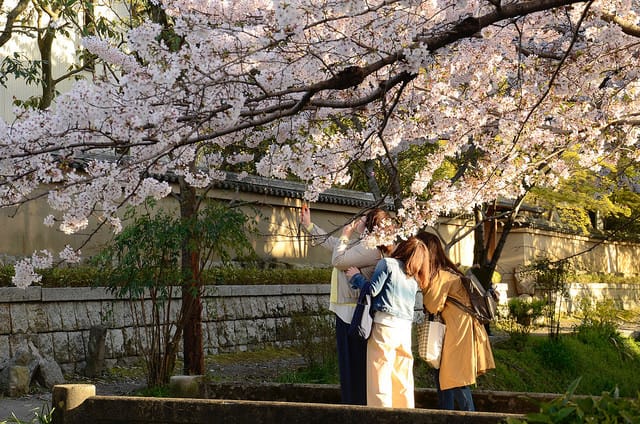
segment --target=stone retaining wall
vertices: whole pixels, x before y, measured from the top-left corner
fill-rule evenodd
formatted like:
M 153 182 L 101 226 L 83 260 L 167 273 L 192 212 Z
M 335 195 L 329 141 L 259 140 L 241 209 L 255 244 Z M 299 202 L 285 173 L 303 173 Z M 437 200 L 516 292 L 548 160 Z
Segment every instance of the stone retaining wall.
M 30 287 L 24 290 L 16 288 L 0 288 L 0 360 L 12 357 L 18 346 L 26 340 L 32 341 L 42 354 L 54 358 L 65 372 L 83 372 L 88 350 L 90 328 L 104 325 L 107 329 L 105 344 L 105 364 L 109 367 L 134 360 L 141 355 L 137 340 L 135 321 L 128 301 L 119 299 L 102 288 L 52 288 Z M 328 309 L 329 285 L 298 284 L 294 285 L 214 286 L 206 287 L 203 297 L 203 324 L 204 346 L 206 354 L 250 350 L 276 345 L 287 345 L 290 341 L 286 339 L 290 333 L 285 330 L 294 314 L 319 315 Z M 176 300 L 174 311 L 179 310 L 179 300 Z
M 30 287 L 24 290 L 16 288 L 0 288 L 0 361 L 12 357 L 18 346 L 26 340 L 31 341 L 42 354 L 53 358 L 66 373 L 79 373 L 84 370 L 88 349 L 90 329 L 95 326 L 107 327 L 105 346 L 105 366 L 110 367 L 135 361 L 142 353 L 138 345 L 141 338 L 136 331 L 135 321 L 128 301 L 118 299 L 102 288 L 50 288 Z M 208 286 L 203 296 L 203 338 L 205 353 L 210 354 L 260 349 L 269 346 L 285 346 L 290 344 L 292 334 L 290 326 L 292 317 L 298 314 L 315 315 L 326 313 L 328 307 L 329 284 L 298 284 L 293 285 Z M 580 284 L 571 286 L 571 296 L 574 300 L 584 294 L 596 299 L 613 298 L 626 309 L 637 308 L 640 304 L 640 287 L 633 285 Z M 500 286 L 501 302 L 506 302 L 506 289 Z M 421 298 L 418 294 L 415 307 L 420 310 Z M 569 302 L 565 309 L 575 309 L 575 305 Z M 175 311 L 179 310 L 179 300 L 175 300 Z

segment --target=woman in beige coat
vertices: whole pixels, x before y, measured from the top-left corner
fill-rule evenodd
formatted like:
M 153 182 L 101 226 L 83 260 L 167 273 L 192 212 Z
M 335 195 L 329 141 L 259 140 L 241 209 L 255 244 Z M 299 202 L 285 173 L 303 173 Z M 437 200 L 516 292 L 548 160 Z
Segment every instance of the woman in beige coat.
M 430 256 L 418 279 L 423 295 L 423 303 L 429 313 L 440 313 L 446 326 L 440 369 L 436 371 L 436 381 L 438 392 L 439 407 L 443 409 L 454 409 L 454 398 L 458 405 L 459 409 L 471 411 L 475 410 L 469 386 L 476 383 L 476 377 L 495 367 L 494 359 L 486 329 L 474 317 L 447 301 L 448 297 L 454 298 L 467 306 L 471 305 L 469 297 L 461 282 L 461 273 L 445 254 L 440 241 L 436 235 L 425 232 L 417 235 L 426 245 Z

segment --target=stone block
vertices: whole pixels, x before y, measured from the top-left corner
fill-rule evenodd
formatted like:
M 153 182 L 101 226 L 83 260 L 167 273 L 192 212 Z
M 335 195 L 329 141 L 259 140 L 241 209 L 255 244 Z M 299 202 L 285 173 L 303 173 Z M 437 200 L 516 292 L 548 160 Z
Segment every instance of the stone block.
M 267 300 L 267 304 L 270 311 L 273 316 L 277 318 L 280 317 L 287 316 L 287 310 L 288 310 L 285 297 L 280 296 L 276 297 L 269 297 Z
M 77 329 L 77 324 L 75 308 L 76 305 L 72 302 L 65 302 L 59 304 L 61 313 L 62 325 L 62 329 L 68 331 L 73 331 Z
M 250 326 L 254 324 L 254 321 L 242 320 L 237 320 L 233 322 L 234 331 L 233 329 L 233 338 L 232 343 L 236 345 L 246 345 L 248 337 L 247 336 L 247 326 Z
M 34 336 L 34 342 L 42 355 L 53 358 L 54 356 L 54 342 L 53 333 L 40 333 Z
M 243 304 L 242 299 L 235 297 L 237 298 L 230 298 L 226 299 L 227 309 L 227 320 L 234 320 L 238 319 L 244 315 L 244 308 Z
M 87 399 L 96 395 L 96 388 L 94 385 L 80 384 L 67 384 L 63 385 L 55 385 L 52 391 L 53 423 L 66 423 L 65 417 L 71 411 L 79 407 Z
M 0 303 L 0 335 L 7 335 L 11 333 L 11 322 L 10 305 L 7 303 Z
M 49 331 L 49 327 L 47 314 L 45 310 L 47 304 L 41 303 L 26 303 L 28 322 L 28 331 L 31 333 L 38 333 L 45 332 Z
M 31 378 L 31 374 L 29 369 L 27 366 L 19 365 L 14 365 L 9 367 L 9 371 L 8 392 L 9 397 L 20 397 L 25 395 L 29 393 Z
M 257 320 L 255 321 L 251 321 L 246 327 L 246 340 L 248 344 L 259 344 L 262 340 L 261 327 L 264 327 L 264 325 L 260 325 L 265 321 L 261 320 Z
M 63 384 L 65 381 L 62 370 L 58 364 L 54 360 L 50 359 L 42 358 L 39 362 L 38 367 L 38 371 L 36 375 L 36 379 L 41 386 L 51 390 L 55 385 L 59 384 Z
M 59 303 L 53 302 L 47 304 L 46 310 L 48 323 L 49 327 L 49 331 L 55 332 L 58 331 L 62 331 L 63 329 L 62 312 Z
M 69 342 L 68 337 L 66 332 L 54 332 L 53 335 L 53 343 L 54 359 L 60 364 L 62 364 L 70 362 L 69 347 Z
M 206 306 L 206 315 L 204 315 L 208 321 L 216 321 L 220 319 L 223 315 L 223 302 L 216 298 L 209 298 L 205 300 Z
M 224 321 L 216 323 L 216 327 L 219 344 L 219 347 L 227 347 L 232 345 L 234 327 L 233 326 L 233 322 Z
M 178 318 L 181 308 L 181 301 L 179 300 L 173 300 L 171 304 L 171 309 L 169 314 L 169 318 L 170 322 L 177 322 Z M 204 318 L 204 313 L 203 316 Z
M 2 359 L 8 358 L 11 356 L 11 352 L 10 337 L 9 335 L 0 335 L 0 361 L 1 363 Z
M 140 349 L 140 333 L 143 331 L 132 327 L 128 327 L 123 329 L 122 328 L 123 340 L 123 354 L 126 356 L 135 356 L 139 354 Z
M 89 339 L 87 352 L 86 365 L 83 373 L 88 377 L 94 377 L 98 376 L 103 372 L 105 364 L 105 345 L 107 330 L 107 328 L 103 326 L 93 326 L 89 332 Z
M 68 338 L 69 354 L 69 362 L 73 362 L 84 361 L 86 358 L 86 353 L 84 348 L 85 344 L 83 336 L 83 332 L 79 331 L 76 331 L 67 333 Z
M 60 364 L 59 364 L 62 370 L 63 374 L 65 374 L 72 375 L 79 374 L 78 368 L 75 363 L 62 363 Z
M 14 303 L 10 305 L 11 319 L 11 331 L 13 334 L 22 333 L 26 333 L 28 330 L 29 323 L 26 303 Z
M 303 300 L 302 296 L 291 296 L 286 303 L 288 308 L 287 313 L 288 315 L 292 313 L 299 312 L 305 312 Z
M 216 324 L 213 322 L 209 322 L 204 325 L 204 331 L 207 335 L 207 340 L 205 345 L 207 349 L 212 350 L 212 349 L 217 350 L 219 343 Z
M 91 302 L 87 302 L 87 315 L 89 323 L 89 327 L 86 328 L 89 329 L 94 326 L 99 326 L 104 324 L 102 317 L 102 301 L 93 301 Z
M 111 318 L 114 328 L 121 328 L 132 324 L 132 320 L 127 320 L 126 316 L 131 317 L 129 310 L 128 302 L 121 301 L 111 302 Z
M 107 339 L 106 350 L 108 357 L 118 358 L 123 356 L 123 349 L 124 339 L 123 334 L 121 329 L 111 329 L 106 333 L 108 334 Z
M 22 302 L 41 301 L 41 287 L 32 286 L 24 289 L 15 287 L 0 287 L 0 303 L 9 303 Z
M 115 327 L 115 319 L 113 309 L 114 301 L 104 301 L 100 303 L 100 309 L 99 313 L 100 317 L 100 324 L 109 327 Z
M 89 308 L 91 304 L 95 304 L 97 302 L 83 302 L 79 303 L 75 309 L 76 320 L 77 322 L 76 330 L 86 330 L 90 329 L 93 324 L 89 312 Z
M 73 288 L 46 288 L 42 289 L 42 300 L 48 302 L 65 302 L 74 301 L 79 298 L 90 300 L 98 300 L 113 299 L 114 295 L 110 294 L 106 288 L 98 287 L 75 287 Z

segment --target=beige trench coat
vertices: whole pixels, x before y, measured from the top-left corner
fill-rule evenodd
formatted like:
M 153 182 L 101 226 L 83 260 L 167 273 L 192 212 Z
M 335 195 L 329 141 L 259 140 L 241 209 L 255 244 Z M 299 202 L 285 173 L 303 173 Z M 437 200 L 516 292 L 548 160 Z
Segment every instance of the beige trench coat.
M 470 301 L 458 275 L 442 269 L 434 280 L 423 291 L 423 304 L 430 313 L 440 312 L 446 325 L 446 329 L 439 376 L 441 390 L 476 384 L 476 377 L 495 367 L 495 363 L 487 333 L 483 325 L 467 313 L 463 311 L 450 302 L 446 302 L 447 296 L 452 297 L 470 306 Z

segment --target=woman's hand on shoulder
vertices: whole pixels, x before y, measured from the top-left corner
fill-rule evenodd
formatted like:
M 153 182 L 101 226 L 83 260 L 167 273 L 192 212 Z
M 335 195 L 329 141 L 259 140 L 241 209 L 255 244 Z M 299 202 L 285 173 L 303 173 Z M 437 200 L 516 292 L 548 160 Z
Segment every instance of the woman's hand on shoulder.
M 355 275 L 360 273 L 360 270 L 356 267 L 352 267 L 354 266 L 350 267 L 345 271 L 345 275 L 346 275 L 348 279 L 350 279 Z

